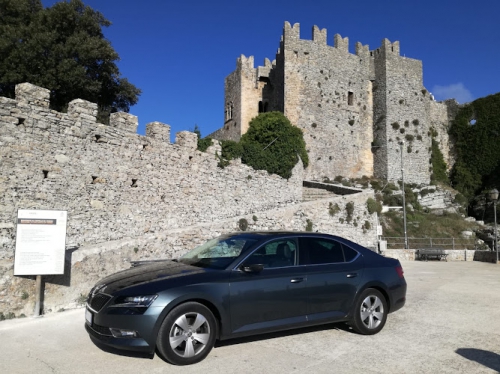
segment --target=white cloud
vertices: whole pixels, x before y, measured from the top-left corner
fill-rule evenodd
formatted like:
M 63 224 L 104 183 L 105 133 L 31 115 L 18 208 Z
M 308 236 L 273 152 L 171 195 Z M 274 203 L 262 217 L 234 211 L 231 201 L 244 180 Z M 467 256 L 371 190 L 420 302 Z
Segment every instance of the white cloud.
M 459 103 L 466 103 L 472 101 L 474 99 L 470 91 L 461 83 L 457 83 L 455 84 L 451 84 L 447 86 L 443 86 L 435 85 L 432 90 L 432 93 L 438 101 L 455 98 Z

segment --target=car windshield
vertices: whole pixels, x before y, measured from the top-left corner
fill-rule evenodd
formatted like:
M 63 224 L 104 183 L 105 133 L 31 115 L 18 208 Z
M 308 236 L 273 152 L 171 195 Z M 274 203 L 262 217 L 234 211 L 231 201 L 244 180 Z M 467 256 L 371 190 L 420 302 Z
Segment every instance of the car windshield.
M 245 250 L 257 242 L 257 239 L 246 236 L 230 236 L 232 237 L 223 236 L 209 241 L 200 246 L 197 247 L 180 258 L 179 261 L 190 265 L 218 269 L 224 269 Z

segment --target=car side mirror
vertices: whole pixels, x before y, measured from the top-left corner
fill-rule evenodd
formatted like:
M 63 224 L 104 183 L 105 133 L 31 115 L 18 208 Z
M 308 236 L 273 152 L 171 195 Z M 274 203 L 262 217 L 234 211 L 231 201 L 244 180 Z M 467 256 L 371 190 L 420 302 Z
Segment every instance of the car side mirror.
M 240 266 L 240 270 L 246 273 L 259 273 L 263 270 L 264 266 L 263 264 L 252 264 L 250 265 L 244 265 Z

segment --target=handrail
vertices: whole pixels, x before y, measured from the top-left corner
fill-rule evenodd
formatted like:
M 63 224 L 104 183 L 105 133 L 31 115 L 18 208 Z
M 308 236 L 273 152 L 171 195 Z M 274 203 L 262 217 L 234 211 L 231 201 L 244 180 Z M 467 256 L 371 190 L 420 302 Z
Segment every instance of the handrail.
M 431 248 L 454 249 L 476 249 L 478 245 L 477 238 L 428 238 L 408 237 L 408 248 L 416 249 L 423 248 Z M 403 237 L 382 237 L 381 239 L 387 241 L 387 249 L 399 249 L 404 248 L 405 241 Z

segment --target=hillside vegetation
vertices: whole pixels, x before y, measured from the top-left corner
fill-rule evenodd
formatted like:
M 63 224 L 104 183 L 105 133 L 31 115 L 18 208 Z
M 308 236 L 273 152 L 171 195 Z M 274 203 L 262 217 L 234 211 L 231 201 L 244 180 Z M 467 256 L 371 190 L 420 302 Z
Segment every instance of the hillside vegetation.
M 481 194 L 493 188 L 500 188 L 500 92 L 474 101 L 460 109 L 450 128 L 450 135 L 455 144 L 456 162 L 450 175 L 451 185 L 465 196 L 469 202 L 473 202 L 475 196 Z

